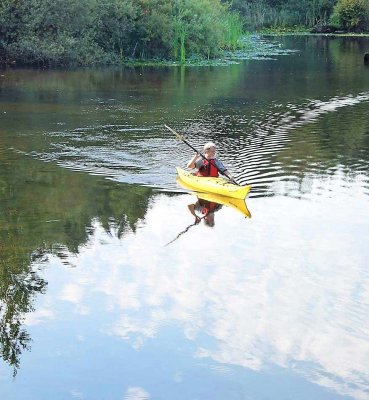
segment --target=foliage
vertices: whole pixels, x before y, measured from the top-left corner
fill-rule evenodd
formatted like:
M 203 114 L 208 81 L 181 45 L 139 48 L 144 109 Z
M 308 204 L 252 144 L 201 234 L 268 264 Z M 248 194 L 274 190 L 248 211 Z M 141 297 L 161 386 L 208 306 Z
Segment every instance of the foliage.
M 96 42 L 103 51 L 108 53 L 118 55 L 120 59 L 121 59 L 128 55 L 127 52 L 130 48 L 130 35 L 136 28 L 136 21 L 138 14 L 138 8 L 134 0 L 127 0 L 123 2 L 119 0 L 100 0 L 97 4 L 97 15 L 95 27 L 96 33 Z
M 236 48 L 242 33 L 242 24 L 237 15 L 230 13 L 228 5 L 216 0 L 41 0 L 2 0 L 0 7 L 0 61 L 7 63 L 13 61 L 24 64 L 51 65 L 85 65 L 120 62 L 129 58 L 150 59 L 154 58 L 186 60 L 189 56 L 206 57 L 215 57 L 222 48 Z
M 310 27 L 318 23 L 327 23 L 334 7 L 336 0 L 289 0 L 285 1 L 277 0 L 263 0 L 259 1 L 253 0 L 234 0 L 231 7 L 242 15 L 244 22 L 246 28 L 253 30 L 263 28 L 278 28 L 298 26 L 303 26 Z
M 13 367 L 14 375 L 16 374 L 20 364 L 20 356 L 23 350 L 29 349 L 31 339 L 28 333 L 22 326 L 25 314 L 33 311 L 33 303 L 36 293 L 41 293 L 45 290 L 47 283 L 32 270 L 28 270 L 27 265 L 22 266 L 23 272 L 16 272 L 12 270 L 11 260 L 18 257 L 14 252 L 11 256 L 9 253 L 7 259 L 0 260 L 0 354 L 4 361 Z M 0 252 L 3 257 L 3 251 Z M 18 268 L 21 266 L 16 264 Z
M 236 13 L 232 13 L 226 15 L 224 19 L 225 33 L 225 43 L 224 47 L 228 47 L 229 49 L 234 50 L 240 47 L 240 39 L 243 34 L 243 26 L 241 17 Z
M 140 58 L 150 58 L 155 57 L 180 59 L 183 62 L 189 54 L 208 55 L 210 48 L 213 55 L 217 53 L 221 45 L 220 31 L 222 33 L 221 20 L 222 13 L 226 8 L 220 4 L 218 0 L 177 0 L 173 1 L 169 0 L 138 0 L 140 8 L 139 24 L 137 28 L 136 43 L 137 48 Z
M 98 47 L 93 39 L 93 29 L 95 25 L 95 16 L 90 6 L 91 0 L 60 0 L 56 2 L 52 0 L 7 0 L 0 11 L 0 19 L 2 27 L 0 34 L 0 45 L 7 58 L 31 64 L 67 64 L 72 61 L 78 64 L 88 64 L 104 56 L 103 52 Z
M 339 25 L 350 32 L 355 31 L 363 31 L 369 29 L 369 2 L 366 0 L 339 0 L 334 8 L 334 12 L 332 17 L 332 21 Z
M 325 26 L 330 25 L 334 27 L 348 31 L 362 31 L 369 30 L 369 0 L 333 0 L 288 0 L 284 1 L 278 0 L 233 0 L 232 5 L 232 9 L 240 13 L 242 17 L 245 28 L 249 30 L 269 29 L 280 32 L 294 30 L 294 27 L 299 27 L 303 26 L 307 28 L 315 26 Z

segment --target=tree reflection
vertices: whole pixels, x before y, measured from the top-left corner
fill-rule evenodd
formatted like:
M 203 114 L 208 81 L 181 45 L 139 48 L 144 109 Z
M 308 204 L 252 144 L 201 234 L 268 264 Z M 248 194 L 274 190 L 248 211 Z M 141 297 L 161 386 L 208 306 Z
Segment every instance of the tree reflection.
M 16 244 L 11 248 L 5 246 L 3 241 L 0 251 L 0 345 L 2 359 L 13 367 L 13 375 L 15 376 L 20 365 L 20 357 L 23 350 L 30 349 L 31 338 L 27 332 L 22 326 L 26 314 L 34 310 L 33 304 L 37 294 L 42 293 L 46 290 L 47 282 L 43 279 L 34 271 L 30 265 L 31 260 L 19 259 L 23 256 L 18 251 L 20 247 Z M 35 261 L 43 259 L 43 254 L 34 254 L 31 259 Z
M 46 262 L 51 254 L 61 259 L 63 263 L 69 266 L 67 254 L 78 254 L 81 248 L 94 233 L 97 220 L 109 235 L 114 227 L 114 233 L 121 237 L 127 232 L 134 231 L 138 221 L 144 219 L 152 189 L 146 187 L 142 188 L 113 183 L 84 174 L 75 173 L 33 160 L 19 158 L 15 155 L 0 151 L 0 234 L 0 349 L 3 360 L 11 366 L 15 376 L 20 366 L 20 358 L 23 351 L 30 349 L 31 338 L 24 326 L 26 315 L 36 310 L 34 305 L 37 295 L 46 292 L 47 282 L 39 274 L 37 267 Z

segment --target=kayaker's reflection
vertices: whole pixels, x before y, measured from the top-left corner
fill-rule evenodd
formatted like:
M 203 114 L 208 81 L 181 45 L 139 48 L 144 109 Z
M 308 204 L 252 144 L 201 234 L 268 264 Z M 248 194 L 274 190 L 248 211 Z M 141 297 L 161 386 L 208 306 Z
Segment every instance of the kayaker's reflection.
M 190 228 L 199 224 L 202 220 L 205 226 L 212 227 L 215 225 L 215 221 L 214 214 L 222 208 L 222 205 L 218 203 L 209 201 L 199 198 L 198 197 L 196 202 L 188 205 L 188 209 L 195 218 L 195 222 L 189 225 L 182 231 L 172 240 L 166 244 L 166 246 L 172 243 L 177 240 L 180 236 L 189 231 Z
M 212 227 L 215 225 L 215 221 L 214 214 L 222 208 L 222 205 L 215 202 L 209 201 L 199 198 L 196 202 L 188 205 L 188 209 L 195 218 L 195 224 L 199 224 L 202 219 L 206 226 Z

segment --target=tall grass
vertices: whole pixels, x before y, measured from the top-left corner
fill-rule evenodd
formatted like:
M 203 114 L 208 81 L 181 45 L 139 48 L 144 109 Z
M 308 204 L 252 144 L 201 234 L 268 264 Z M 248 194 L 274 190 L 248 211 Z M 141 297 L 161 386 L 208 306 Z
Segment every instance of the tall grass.
M 234 50 L 240 47 L 240 40 L 243 34 L 243 26 L 242 21 L 239 15 L 235 13 L 231 13 L 226 15 L 223 21 L 224 31 L 224 47 L 229 49 Z
M 186 26 L 181 18 L 175 19 L 172 39 L 170 44 L 173 57 L 173 59 L 179 61 L 182 65 L 186 60 L 186 47 L 187 31 Z
M 186 33 L 186 29 L 184 28 L 182 28 L 179 33 L 180 51 L 180 62 L 183 63 L 185 62 L 186 58 L 186 50 L 185 45 Z

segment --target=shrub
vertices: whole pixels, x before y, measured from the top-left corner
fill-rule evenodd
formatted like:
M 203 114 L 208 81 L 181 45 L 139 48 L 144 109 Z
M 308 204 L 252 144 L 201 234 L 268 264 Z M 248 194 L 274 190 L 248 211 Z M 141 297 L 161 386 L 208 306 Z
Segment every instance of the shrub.
M 349 31 L 361 31 L 365 30 L 369 28 L 369 2 L 366 0 L 338 0 L 333 13 L 332 19 L 338 21 L 341 27 Z
M 240 13 L 243 19 L 246 29 L 258 29 L 268 27 L 272 27 L 276 28 L 285 27 L 303 26 L 310 27 L 318 23 L 326 24 L 332 12 L 336 0 L 288 0 L 284 1 L 278 0 L 233 0 L 232 4 L 232 8 Z

